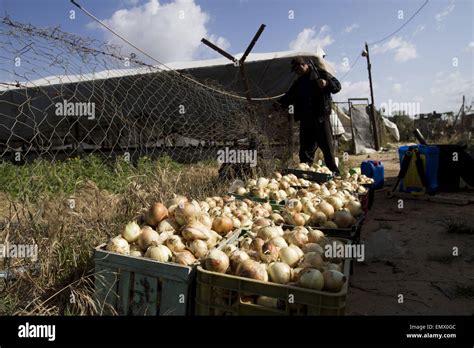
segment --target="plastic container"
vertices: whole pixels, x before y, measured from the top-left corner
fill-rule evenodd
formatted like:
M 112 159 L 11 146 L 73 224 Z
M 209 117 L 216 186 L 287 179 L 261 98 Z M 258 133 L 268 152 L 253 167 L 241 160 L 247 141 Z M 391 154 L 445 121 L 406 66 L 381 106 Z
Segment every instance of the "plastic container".
M 380 161 L 370 160 L 366 160 L 362 162 L 361 167 L 361 174 L 363 174 L 370 178 L 374 179 L 373 189 L 379 189 L 383 188 L 384 184 L 384 167 L 382 162 Z
M 341 290 L 336 293 L 308 289 L 269 282 L 264 282 L 236 276 L 208 271 L 199 266 L 197 267 L 195 313 L 197 315 L 282 315 L 286 316 L 299 315 L 329 315 L 340 316 L 345 314 L 346 301 L 350 271 L 350 260 L 346 259 L 343 266 L 343 272 L 347 279 Z M 274 306 L 266 306 L 257 302 L 261 295 L 270 298 Z M 340 239 L 345 244 L 351 241 Z
M 425 192 L 432 194 L 436 192 L 438 187 L 438 177 L 439 155 L 440 150 L 438 146 L 418 145 L 412 146 L 401 146 L 399 149 L 400 164 L 408 151 L 418 151 L 423 164 L 427 183 L 427 187 L 424 187 L 419 176 L 416 165 L 416 155 L 413 155 L 407 172 L 404 178 L 400 182 L 400 192 L 419 193 Z

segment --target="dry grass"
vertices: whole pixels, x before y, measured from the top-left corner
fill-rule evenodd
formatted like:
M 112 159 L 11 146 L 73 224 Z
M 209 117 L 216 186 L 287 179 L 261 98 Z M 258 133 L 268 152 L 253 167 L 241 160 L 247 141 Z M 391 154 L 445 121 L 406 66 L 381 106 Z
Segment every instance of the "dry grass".
M 100 187 L 109 183 L 93 179 L 94 175 L 80 177 L 72 184 L 73 190 L 63 190 L 60 185 L 51 190 L 44 185 L 35 185 L 42 188 L 31 193 L 31 182 L 27 180 L 24 184 L 26 194 L 22 194 L 22 186 L 17 185 L 14 193 L 1 193 L 0 218 L 0 243 L 25 244 L 38 244 L 38 261 L 5 259 L 0 264 L 0 270 L 21 266 L 31 267 L 31 271 L 17 274 L 17 280 L 0 280 L 0 315 L 84 315 L 97 314 L 99 309 L 93 299 L 94 284 L 93 261 L 92 256 L 93 248 L 120 232 L 125 223 L 140 216 L 151 202 L 168 200 L 176 193 L 199 199 L 225 193 L 231 182 L 217 181 L 218 166 L 206 164 L 178 165 L 171 163 L 161 163 L 150 167 L 134 169 L 124 178 L 113 178 L 118 184 L 113 193 Z M 74 199 L 75 205 L 71 210 L 68 199 Z M 38 176 L 33 180 L 47 180 Z

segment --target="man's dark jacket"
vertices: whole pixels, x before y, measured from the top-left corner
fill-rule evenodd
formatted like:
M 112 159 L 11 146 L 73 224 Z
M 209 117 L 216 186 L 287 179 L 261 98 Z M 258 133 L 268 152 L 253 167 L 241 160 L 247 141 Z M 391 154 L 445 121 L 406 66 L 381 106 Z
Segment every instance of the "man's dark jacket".
M 329 117 L 331 110 L 331 93 L 336 93 L 340 91 L 341 87 L 339 81 L 328 72 L 318 69 L 318 73 L 321 79 L 327 80 L 327 84 L 324 88 L 320 88 L 317 83 L 318 76 L 310 66 L 310 72 L 297 78 L 287 92 L 277 101 L 285 108 L 293 104 L 294 110 L 295 121 L 303 120 L 307 121 L 318 118 Z

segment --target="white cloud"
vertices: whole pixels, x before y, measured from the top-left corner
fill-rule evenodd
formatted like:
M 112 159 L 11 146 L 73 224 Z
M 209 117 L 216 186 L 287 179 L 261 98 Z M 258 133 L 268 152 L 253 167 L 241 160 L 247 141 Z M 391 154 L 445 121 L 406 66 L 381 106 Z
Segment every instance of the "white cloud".
M 472 41 L 466 46 L 465 50 L 467 51 L 471 51 L 474 50 L 474 41 Z
M 417 58 L 416 46 L 414 44 L 404 40 L 400 37 L 394 37 L 381 46 L 375 45 L 372 49 L 373 54 L 384 53 L 391 51 L 395 52 L 394 60 L 398 62 L 404 62 L 413 59 Z
M 436 14 L 435 17 L 436 21 L 441 22 L 445 20 L 450 13 L 454 10 L 455 6 L 455 5 L 453 2 L 446 7 L 444 9 L 442 12 Z
M 395 83 L 394 85 L 393 83 L 392 90 L 393 92 L 398 94 L 402 92 L 402 85 L 399 83 Z
M 343 81 L 341 85 L 341 91 L 338 93 L 333 95 L 333 100 L 341 102 L 347 102 L 347 98 L 370 98 L 370 93 L 369 84 L 368 80 L 365 80 L 356 82 Z M 376 84 L 374 84 L 374 89 L 376 88 Z
M 148 2 L 115 11 L 110 18 L 103 20 L 107 25 L 152 56 L 164 63 L 174 61 L 186 61 L 208 57 L 218 57 L 217 53 L 208 48 L 204 49 L 200 40 L 204 37 L 225 49 L 231 45 L 225 38 L 216 36 L 209 32 L 206 26 L 210 19 L 209 15 L 205 12 L 192 0 L 177 0 L 161 5 L 158 0 L 149 0 Z M 109 42 L 123 46 L 126 52 L 135 52 L 140 58 L 145 59 L 140 52 L 136 52 L 129 46 L 114 35 L 100 27 Z
M 430 90 L 433 108 L 440 111 L 453 111 L 458 110 L 462 100 L 462 96 L 465 95 L 468 100 L 474 97 L 474 80 L 468 76 L 463 76 L 459 70 L 451 73 L 443 72 L 437 74 Z
M 330 34 L 326 34 L 330 29 L 327 25 L 323 25 L 317 34 L 314 27 L 310 28 L 306 28 L 301 31 L 297 36 L 295 40 L 291 41 L 289 45 L 290 50 L 309 51 L 309 52 L 316 51 L 318 44 L 324 51 L 324 47 L 331 45 L 334 41 Z
M 359 28 L 359 24 L 355 23 L 352 24 L 344 29 L 344 30 L 346 33 L 350 33 L 355 29 Z
M 437 28 L 438 30 L 441 29 L 442 25 L 442 23 L 454 9 L 455 7 L 455 5 L 452 0 L 451 3 L 447 6 L 446 6 L 442 12 L 438 13 L 435 15 L 435 19 L 437 22 Z

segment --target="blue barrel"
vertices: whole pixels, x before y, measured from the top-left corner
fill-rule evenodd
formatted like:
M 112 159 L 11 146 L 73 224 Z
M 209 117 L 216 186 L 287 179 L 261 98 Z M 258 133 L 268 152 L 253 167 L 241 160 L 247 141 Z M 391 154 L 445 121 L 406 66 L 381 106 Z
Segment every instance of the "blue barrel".
M 361 173 L 373 179 L 374 179 L 373 189 L 379 189 L 383 188 L 384 184 L 384 167 L 382 162 L 380 161 L 370 160 L 366 160 L 362 162 L 361 167 Z

